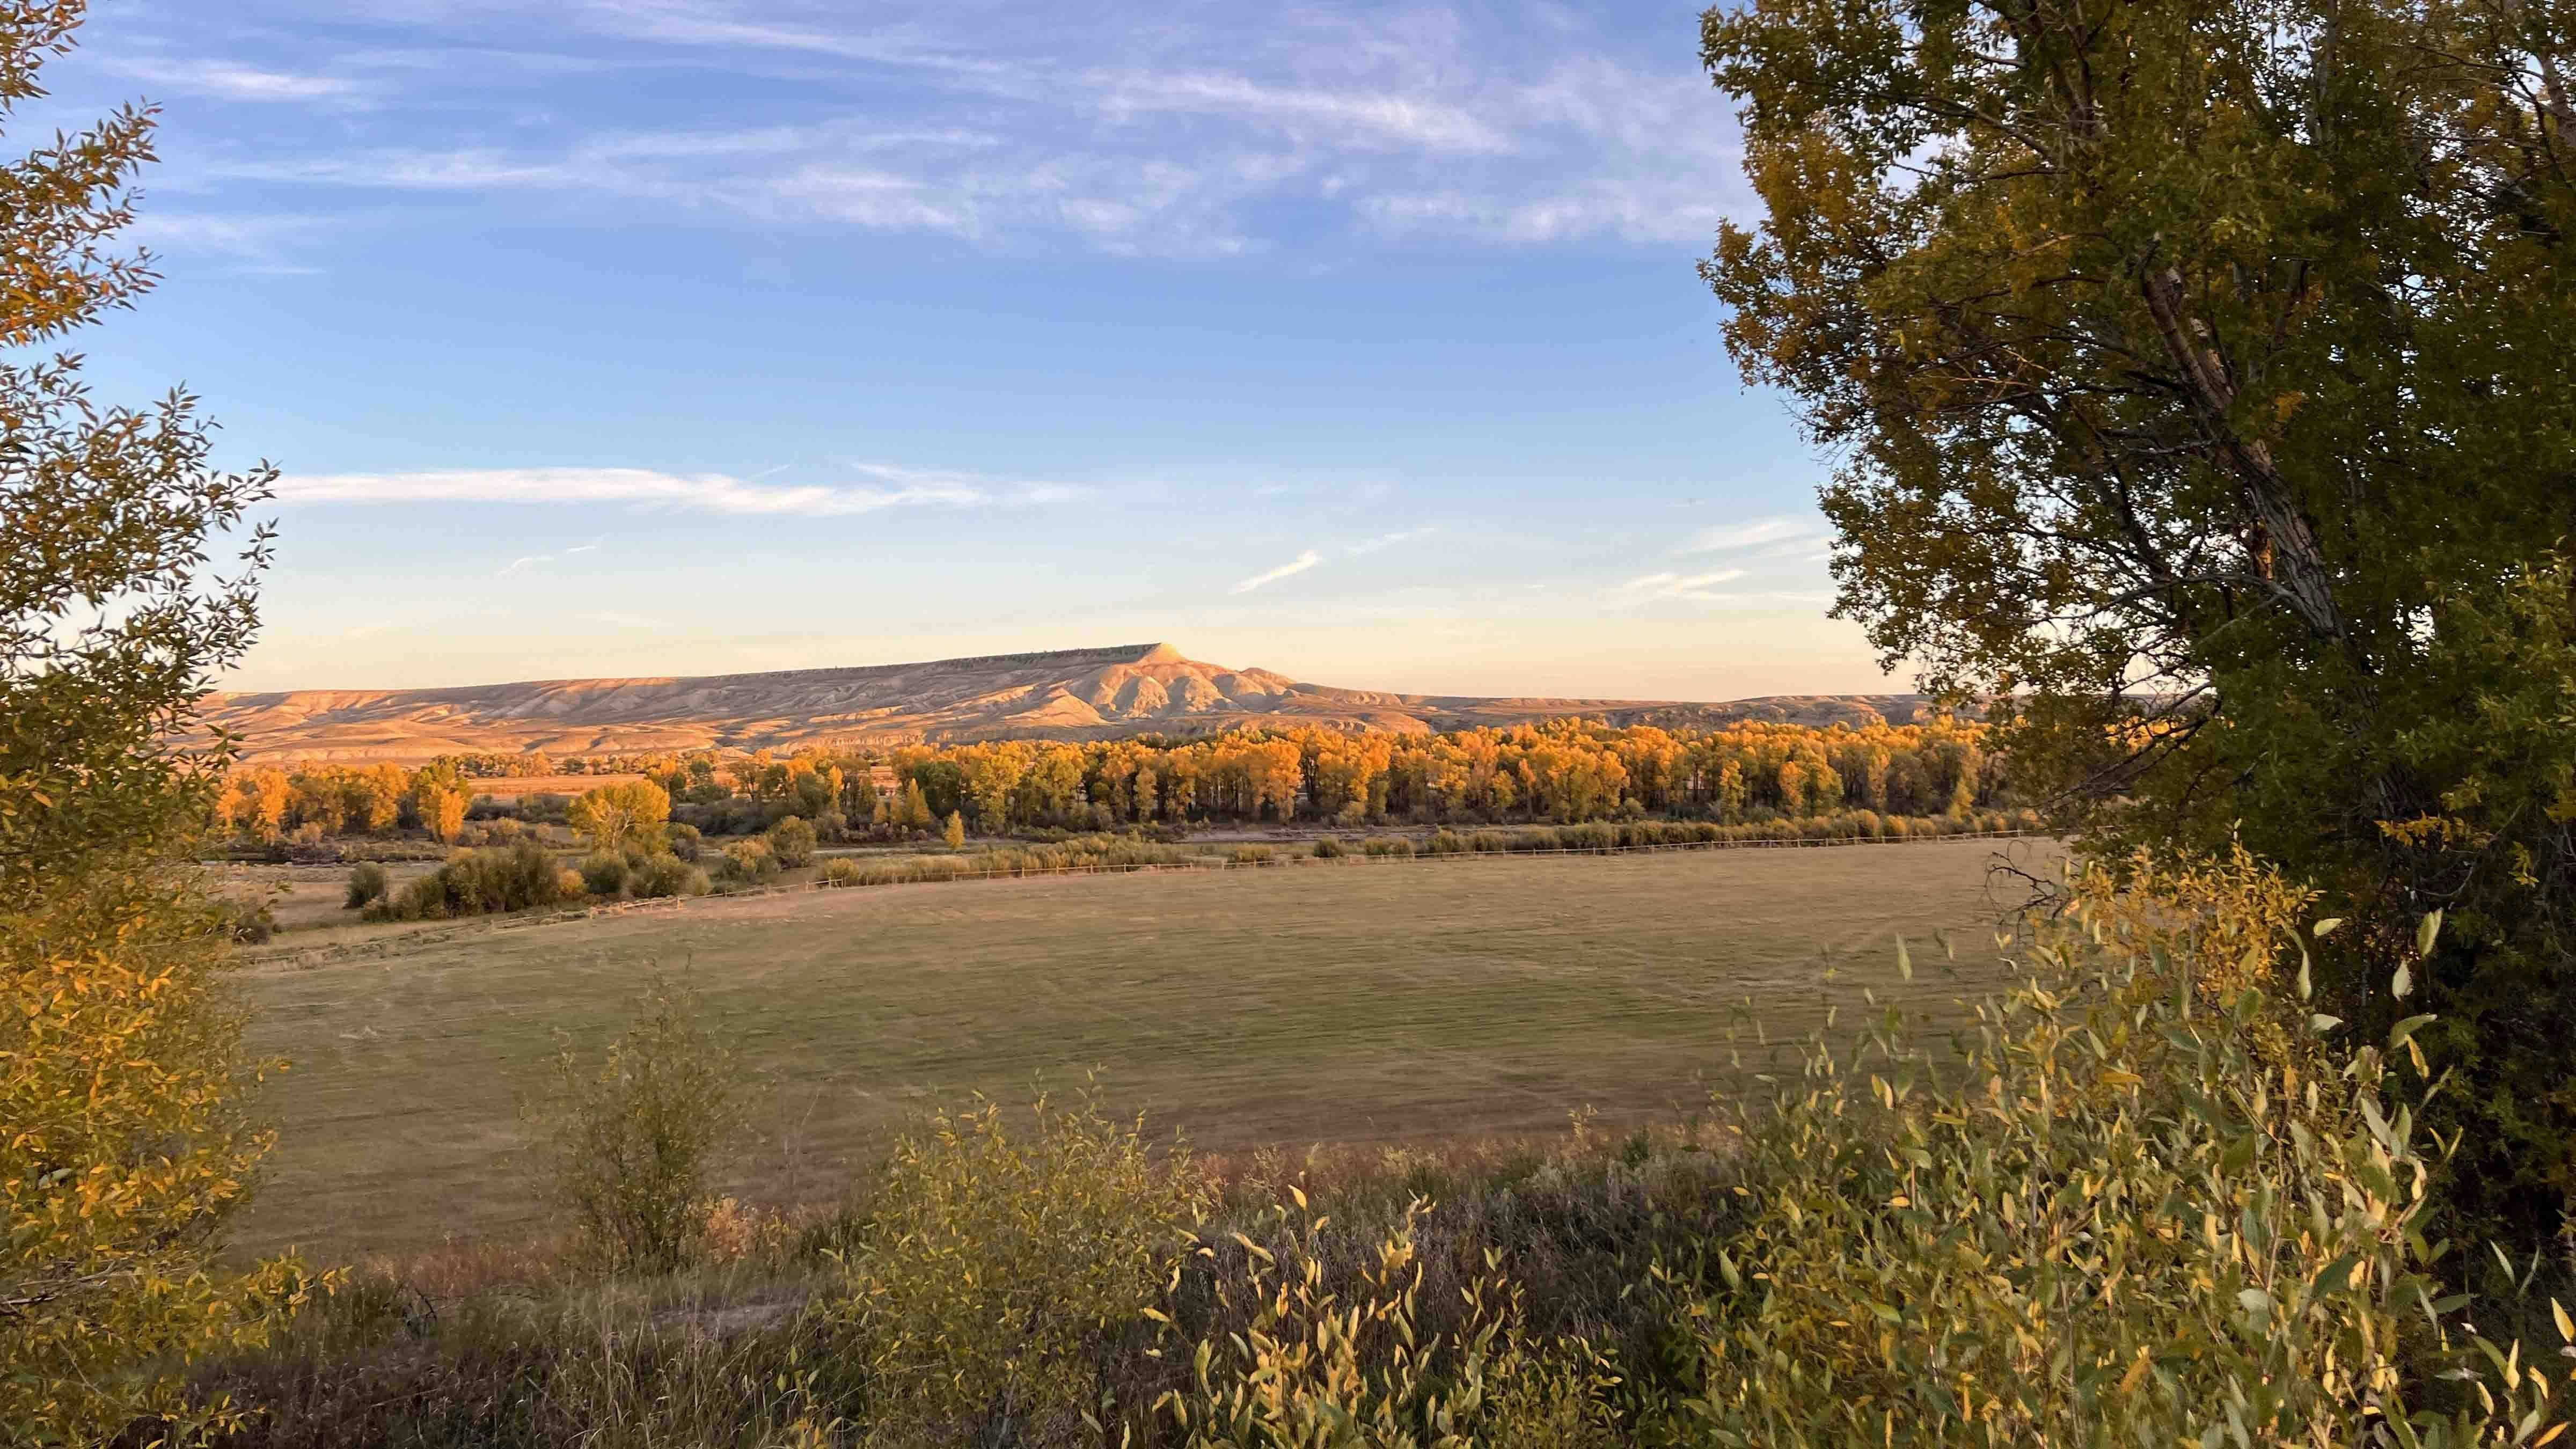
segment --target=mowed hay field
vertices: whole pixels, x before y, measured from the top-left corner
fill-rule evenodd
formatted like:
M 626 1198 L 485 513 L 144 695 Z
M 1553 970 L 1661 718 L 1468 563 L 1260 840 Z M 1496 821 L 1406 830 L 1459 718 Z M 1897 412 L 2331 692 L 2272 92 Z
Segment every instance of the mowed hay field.
M 559 1032 L 595 1051 L 656 967 L 693 984 L 762 1084 L 757 1140 L 741 1186 L 771 1200 L 826 1199 L 924 1107 L 976 1090 L 1021 1100 L 1036 1073 L 1069 1088 L 1096 1066 L 1110 1104 L 1207 1149 L 1564 1128 L 1570 1111 L 1593 1107 L 1607 1123 L 1679 1115 L 1728 1084 L 1730 1009 L 1750 997 L 1775 1040 L 1810 1031 L 1831 1001 L 1858 1012 L 1864 987 L 1946 1017 L 2002 980 L 1990 932 L 2021 892 L 1988 876 L 1999 860 L 2051 871 L 2057 849 L 2046 841 L 1956 841 L 1899 846 L 1319 863 L 1282 869 L 1050 878 L 841 890 L 733 900 L 452 940 L 354 963 L 250 967 L 254 1049 L 295 1062 L 259 1099 L 281 1133 L 266 1184 L 235 1232 L 245 1251 L 293 1243 L 326 1257 L 417 1249 L 444 1239 L 547 1231 L 540 1193 L 524 1167 L 526 1093 L 542 1087 Z M 1893 964 L 1896 932 L 1913 942 L 1915 980 L 1901 983 Z M 1950 932 L 1959 960 L 1945 962 L 1934 931 Z

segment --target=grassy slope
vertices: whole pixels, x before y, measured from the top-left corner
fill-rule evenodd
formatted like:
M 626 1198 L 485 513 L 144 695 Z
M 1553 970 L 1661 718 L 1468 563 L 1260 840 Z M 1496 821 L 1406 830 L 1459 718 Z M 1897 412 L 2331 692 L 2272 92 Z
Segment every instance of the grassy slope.
M 770 1196 L 830 1196 L 853 1160 L 923 1100 L 970 1089 L 1012 1094 L 1039 1070 L 1067 1083 L 1097 1064 L 1112 1099 L 1210 1147 L 1551 1128 L 1588 1103 L 1612 1119 L 1666 1113 L 1705 1098 L 1701 1077 L 1725 1071 L 1728 1006 L 1751 995 L 1775 1034 L 1797 1035 L 1820 1019 L 1824 960 L 1855 966 L 1831 993 L 1856 1008 L 1863 982 L 1929 1005 L 1981 990 L 1992 977 L 1974 967 L 1921 970 L 1910 989 L 1896 986 L 1888 937 L 1903 928 L 1927 962 L 1935 926 L 1961 933 L 1961 962 L 1985 960 L 1993 841 L 1898 847 L 1367 863 L 1205 876 L 1155 875 L 885 888 L 698 904 L 679 914 L 615 918 L 444 942 L 378 961 L 251 971 L 256 1048 L 298 1060 L 262 1099 L 283 1133 L 270 1182 L 236 1237 L 250 1249 L 292 1241 L 327 1255 L 415 1248 L 448 1236 L 527 1231 L 539 1218 L 513 1163 L 519 1092 L 538 1080 L 558 1027 L 592 1043 L 622 1017 L 628 996 L 654 962 L 690 976 L 770 1082 L 751 1186 Z M 2026 864 L 2046 847 L 2013 842 Z

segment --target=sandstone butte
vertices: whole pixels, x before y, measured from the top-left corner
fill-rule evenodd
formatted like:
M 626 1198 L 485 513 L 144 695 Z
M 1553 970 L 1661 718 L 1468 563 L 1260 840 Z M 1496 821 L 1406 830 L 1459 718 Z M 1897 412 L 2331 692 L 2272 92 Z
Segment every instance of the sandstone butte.
M 1721 703 L 1422 695 L 1309 684 L 1258 668 L 1235 669 L 1191 660 L 1166 643 L 963 658 L 917 663 L 695 677 L 575 679 L 433 689 L 220 693 L 206 700 L 203 723 L 241 736 L 245 759 L 422 763 L 446 754 L 542 752 L 556 757 L 706 749 L 792 749 L 813 744 L 876 747 L 1016 738 L 1076 741 L 1270 727 L 1418 733 L 1570 716 L 1681 729 L 1760 719 L 1818 725 L 1911 721 L 1926 701 L 1919 695 L 1780 696 Z

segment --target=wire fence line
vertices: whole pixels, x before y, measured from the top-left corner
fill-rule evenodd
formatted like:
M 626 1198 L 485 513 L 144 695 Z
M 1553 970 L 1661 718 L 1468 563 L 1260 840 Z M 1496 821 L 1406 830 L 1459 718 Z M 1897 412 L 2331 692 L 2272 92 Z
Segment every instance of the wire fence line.
M 1206 872 L 1350 864 L 1393 864 L 1448 860 L 1621 855 L 1729 850 L 1929 845 L 2042 838 L 2050 832 L 2019 829 L 1930 835 L 1696 841 L 1614 846 L 1391 852 L 1370 853 L 1351 845 L 1340 856 L 1316 856 L 1309 845 L 1251 859 L 1210 854 L 1206 859 L 935 872 L 882 881 L 816 879 L 788 884 L 737 889 L 693 897 L 667 897 L 606 903 L 550 912 L 481 917 L 440 927 L 327 946 L 285 947 L 239 954 L 235 959 L 243 965 L 316 964 L 395 954 L 394 948 L 443 943 L 460 937 L 640 914 L 675 913 L 716 903 L 780 897 L 832 890 L 1060 876 Z M 1281 848 L 1254 844 L 1251 849 L 1277 850 Z

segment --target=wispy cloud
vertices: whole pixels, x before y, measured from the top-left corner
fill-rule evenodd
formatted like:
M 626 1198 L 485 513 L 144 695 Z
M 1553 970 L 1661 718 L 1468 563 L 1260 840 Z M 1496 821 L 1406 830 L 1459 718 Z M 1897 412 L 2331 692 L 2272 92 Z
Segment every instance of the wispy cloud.
M 1770 589 L 1734 591 L 1717 587 L 1746 577 L 1747 570 L 1732 568 L 1687 575 L 1662 571 L 1628 580 L 1607 592 L 1609 603 L 1632 607 L 1654 601 L 1735 604 L 1764 602 L 1814 606 L 1830 605 L 1835 597 L 1831 592 Z
M 1734 551 L 1795 540 L 1802 542 L 1823 540 L 1823 532 L 1813 521 L 1787 517 L 1772 517 L 1705 529 L 1696 533 L 1674 551 L 1681 554 Z
M 360 640 L 373 637 L 395 627 L 394 622 L 389 620 L 378 620 L 354 626 L 344 631 L 343 638 L 351 640 Z
M 348 219 L 303 215 L 189 213 L 153 210 L 142 213 L 123 235 L 163 253 L 185 253 L 224 259 L 237 271 L 290 274 L 309 273 L 317 269 L 299 260 L 317 238 L 351 230 Z
M 681 474 L 647 469 L 568 467 L 291 475 L 278 483 L 278 502 L 288 505 L 361 505 L 479 503 L 538 504 L 627 504 L 739 515 L 839 516 L 891 508 L 935 505 L 959 507 L 1065 502 L 1089 496 L 1087 487 L 1055 483 L 1019 483 L 870 465 L 861 470 L 870 484 L 759 484 L 722 473 Z M 552 561 L 548 554 L 521 562 Z
M 1686 575 L 1670 572 L 1658 572 L 1631 579 L 1614 589 L 1614 598 L 1627 602 L 1642 602 L 1650 600 L 1682 600 L 1700 602 L 1732 602 L 1741 596 L 1714 592 L 1715 586 L 1743 578 L 1746 571 L 1738 567 Z
M 760 223 L 840 225 L 939 234 L 985 246 L 1070 235 L 1108 252 L 1202 255 L 1438 240 L 1522 247 L 1607 238 L 1634 243 L 1703 243 L 1718 220 L 1750 206 L 1730 110 L 1683 51 L 1645 50 L 1626 27 L 1567 13 L 1562 24 L 1468 23 L 1446 5 L 1325 0 L 1259 26 L 1226 6 L 1182 10 L 1104 32 L 1034 0 L 853 9 L 793 0 L 569 0 L 528 31 L 532 52 L 495 62 L 484 23 L 516 9 L 507 3 L 378 4 L 380 23 L 410 26 L 423 40 L 296 65 L 216 67 L 202 75 L 156 59 L 131 63 L 232 97 L 358 102 L 384 123 L 287 136 L 205 158 L 196 175 L 398 192 L 544 192 L 556 206 L 670 205 Z M 586 65 L 682 66 L 750 89 L 747 102 L 650 129 L 571 90 L 546 95 L 541 127 L 521 89 L 460 106 L 452 75 L 493 73 L 524 89 Z M 812 87 L 861 78 L 818 110 Z
M 358 82 L 337 77 L 281 72 L 219 61 L 193 60 L 184 62 L 149 56 L 117 56 L 108 58 L 107 68 L 153 89 L 244 102 L 295 102 L 352 97 L 365 89 Z
M 499 576 L 508 577 L 555 561 L 553 555 L 536 555 L 518 557 L 499 571 Z
M 601 610 L 587 612 L 581 615 L 582 619 L 618 627 L 645 629 L 659 629 L 669 627 L 661 621 L 617 611 Z
M 1324 128 L 1333 138 L 1364 145 L 1373 142 L 1438 151 L 1503 152 L 1512 148 L 1507 135 L 1463 106 L 1421 95 L 1338 91 L 1269 85 L 1236 74 L 1127 74 L 1093 76 L 1092 83 L 1101 90 L 1100 107 L 1113 114 L 1146 111 L 1186 111 Z
M 1232 592 L 1238 595 L 1251 592 L 1268 585 L 1314 568 L 1323 561 L 1323 554 L 1309 549 L 1287 563 L 1245 579 L 1234 585 Z
M 1351 556 L 1364 556 L 1436 532 L 1431 526 L 1383 534 L 1350 546 L 1344 551 Z

